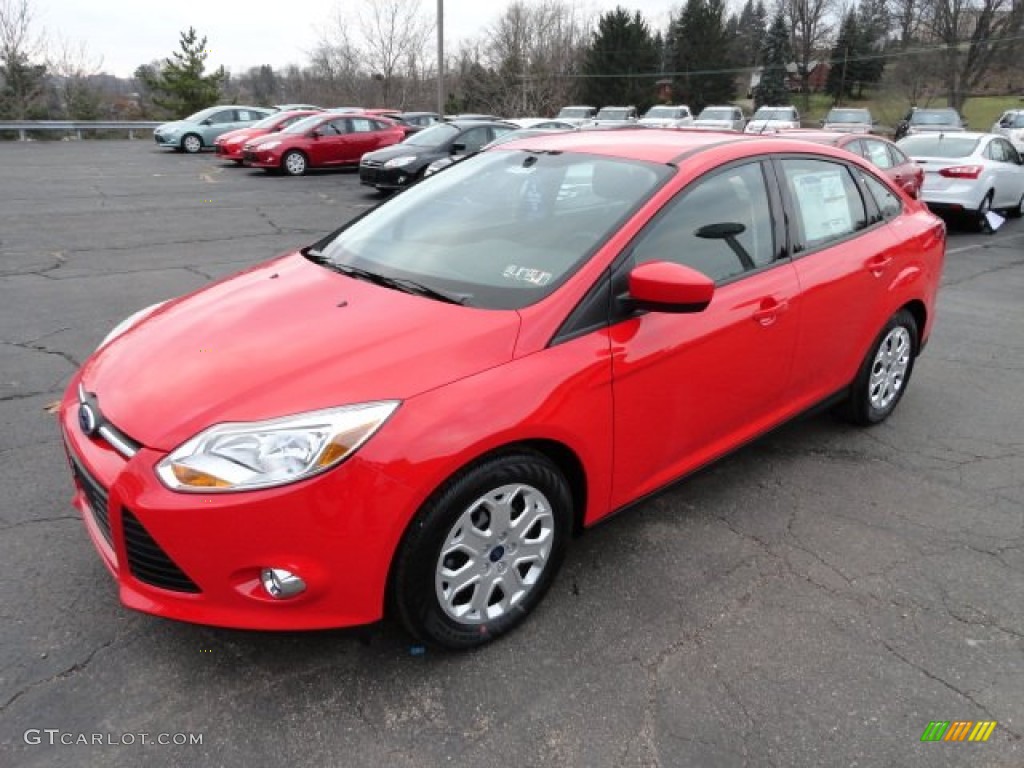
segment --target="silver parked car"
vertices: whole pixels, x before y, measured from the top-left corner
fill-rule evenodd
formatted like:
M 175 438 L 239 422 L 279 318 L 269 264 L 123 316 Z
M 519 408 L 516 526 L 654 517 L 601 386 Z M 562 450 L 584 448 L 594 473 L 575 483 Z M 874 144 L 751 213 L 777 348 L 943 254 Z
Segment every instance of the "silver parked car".
M 232 105 L 209 107 L 181 120 L 163 124 L 154 129 L 154 139 L 158 145 L 196 154 L 204 148 L 213 148 L 216 138 L 229 131 L 249 127 L 277 110 L 265 108 Z
M 589 125 L 604 126 L 622 126 L 636 123 L 638 118 L 636 106 L 606 106 L 599 110 L 593 120 L 589 121 Z
M 567 122 L 577 127 L 593 119 L 597 111 L 595 107 L 586 105 L 575 105 L 563 107 L 556 116 L 556 120 Z
M 762 106 L 756 111 L 745 129 L 745 133 L 771 133 L 781 130 L 800 128 L 801 126 L 799 113 L 794 106 Z
M 688 106 L 682 105 L 673 106 L 667 105 L 657 105 L 649 109 L 638 122 L 639 125 L 651 127 L 682 127 L 692 125 L 695 120 Z
M 982 223 L 989 210 L 1001 210 L 1011 217 L 1020 217 L 1024 211 L 1024 162 L 1011 143 L 1004 137 L 985 133 L 956 131 L 949 133 L 932 132 L 908 136 L 896 143 L 900 149 L 924 169 L 925 175 L 920 197 L 934 211 L 964 215 Z
M 876 123 L 868 109 L 858 108 L 832 108 L 821 122 L 823 130 L 849 133 L 870 133 Z
M 694 127 L 719 130 L 730 130 L 742 132 L 746 125 L 746 119 L 741 109 L 734 106 L 709 106 L 702 110 L 693 123 Z

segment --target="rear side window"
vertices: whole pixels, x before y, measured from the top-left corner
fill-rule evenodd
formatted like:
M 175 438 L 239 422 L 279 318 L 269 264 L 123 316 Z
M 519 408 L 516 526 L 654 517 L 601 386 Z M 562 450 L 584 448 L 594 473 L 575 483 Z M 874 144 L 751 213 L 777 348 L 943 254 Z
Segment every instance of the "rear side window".
M 885 144 L 876 140 L 866 139 L 862 142 L 864 150 L 861 154 L 874 165 L 879 168 L 884 169 L 892 167 L 892 159 Z
M 798 231 L 794 233 L 794 251 L 808 250 L 824 246 L 831 242 L 843 239 L 866 226 L 866 213 L 863 200 L 847 167 L 843 164 L 807 158 L 786 158 L 781 161 L 784 180 L 795 210 L 795 221 Z

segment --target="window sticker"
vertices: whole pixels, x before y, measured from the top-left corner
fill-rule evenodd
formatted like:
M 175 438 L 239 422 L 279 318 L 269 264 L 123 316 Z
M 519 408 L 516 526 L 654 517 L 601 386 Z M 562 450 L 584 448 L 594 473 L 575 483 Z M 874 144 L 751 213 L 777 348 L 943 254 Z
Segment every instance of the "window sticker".
M 852 219 L 842 176 L 843 170 L 836 170 L 793 174 L 792 178 L 806 236 L 810 242 L 824 240 L 853 231 Z
M 552 273 L 532 268 L 522 267 L 515 265 L 508 265 L 503 272 L 503 278 L 523 282 L 527 282 L 537 286 L 542 286 L 547 285 L 551 281 L 553 277 Z

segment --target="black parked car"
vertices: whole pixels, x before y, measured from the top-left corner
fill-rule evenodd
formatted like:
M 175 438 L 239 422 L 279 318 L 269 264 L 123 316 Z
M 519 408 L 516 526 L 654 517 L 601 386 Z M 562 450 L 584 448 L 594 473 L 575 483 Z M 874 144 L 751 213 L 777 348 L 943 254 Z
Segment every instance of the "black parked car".
M 472 154 L 504 133 L 517 129 L 516 125 L 500 121 L 455 120 L 437 124 L 409 136 L 400 143 L 362 155 L 359 171 L 361 183 L 382 191 L 400 189 L 421 178 L 428 165 L 442 157 Z

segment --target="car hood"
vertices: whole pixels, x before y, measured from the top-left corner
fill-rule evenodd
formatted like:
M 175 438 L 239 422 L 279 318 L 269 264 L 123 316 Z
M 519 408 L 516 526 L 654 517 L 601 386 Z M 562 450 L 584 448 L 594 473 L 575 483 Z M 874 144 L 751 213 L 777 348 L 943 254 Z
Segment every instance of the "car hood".
M 776 120 L 751 120 L 746 127 L 746 132 L 754 132 L 769 131 L 775 129 L 787 129 L 793 127 L 795 121 L 789 120 Z
M 848 133 L 869 133 L 873 126 L 866 123 L 824 123 L 823 129 L 831 132 Z
M 697 119 L 696 119 L 692 125 L 696 127 L 713 128 L 726 128 L 731 129 L 734 125 L 733 121 L 729 120 Z
M 683 118 L 641 118 L 636 123 L 640 125 L 662 127 L 666 127 L 672 125 Z
M 246 128 L 236 129 L 223 134 L 215 140 L 220 144 L 244 142 L 249 139 L 265 135 L 269 132 L 265 129 L 261 128 L 251 128 Z
M 155 129 L 155 132 L 164 134 L 183 130 L 194 125 L 194 124 L 184 120 L 179 120 L 162 124 Z
M 941 125 L 917 125 L 911 124 L 908 128 L 908 132 L 913 133 L 936 132 L 966 132 L 964 128 L 959 126 Z
M 400 156 L 414 156 L 422 160 L 432 160 L 447 154 L 443 148 L 438 148 L 408 145 L 400 143 L 364 154 L 362 159 L 368 159 L 380 162 L 384 162 Z
M 289 134 L 279 132 L 275 133 L 257 133 L 246 138 L 245 145 L 257 145 L 274 140 L 285 142 L 301 136 L 298 134 Z
M 82 368 L 82 386 L 97 395 L 99 407 L 111 423 L 144 445 L 167 452 L 214 423 L 259 420 L 341 405 L 380 400 L 402 400 L 511 360 L 520 322 L 518 312 L 483 310 L 441 302 L 349 278 L 292 253 L 169 302 L 93 355 Z

